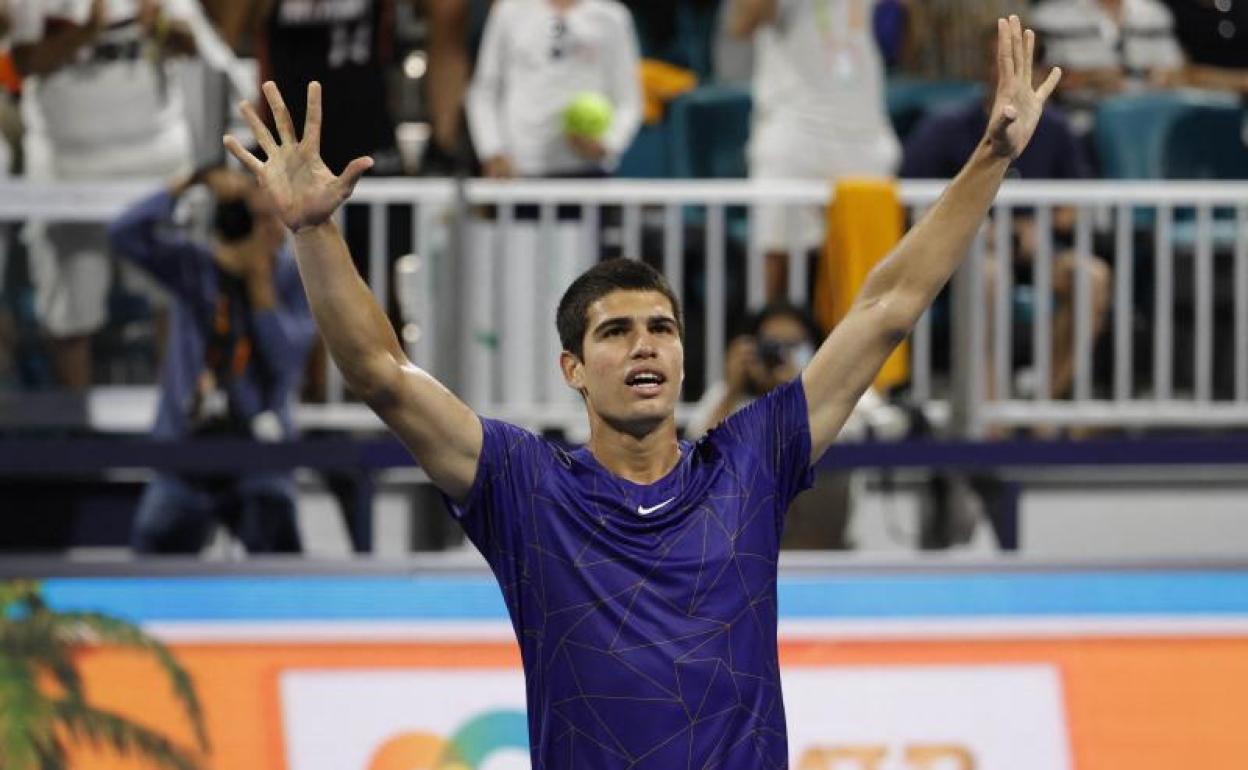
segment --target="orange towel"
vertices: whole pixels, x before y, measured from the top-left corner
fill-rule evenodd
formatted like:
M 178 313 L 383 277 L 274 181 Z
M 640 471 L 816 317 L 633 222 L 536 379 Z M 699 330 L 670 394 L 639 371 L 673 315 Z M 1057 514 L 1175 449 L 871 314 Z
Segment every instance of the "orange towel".
M 18 94 L 21 90 L 21 78 L 14 65 L 12 58 L 11 53 L 7 51 L 0 51 L 0 87 L 13 94 Z
M 903 236 L 904 218 L 895 181 L 886 179 L 846 178 L 835 184 L 835 196 L 827 211 L 826 241 L 818 264 L 814 305 L 816 318 L 826 333 L 846 315 L 872 268 L 893 249 Z M 907 380 L 909 376 L 909 344 L 903 343 L 886 362 L 874 384 L 877 389 L 884 391 Z
M 654 125 L 662 120 L 666 104 L 682 94 L 691 90 L 697 86 L 697 78 L 693 72 L 658 60 L 643 59 L 640 66 L 640 74 L 643 97 L 643 120 L 648 125 Z

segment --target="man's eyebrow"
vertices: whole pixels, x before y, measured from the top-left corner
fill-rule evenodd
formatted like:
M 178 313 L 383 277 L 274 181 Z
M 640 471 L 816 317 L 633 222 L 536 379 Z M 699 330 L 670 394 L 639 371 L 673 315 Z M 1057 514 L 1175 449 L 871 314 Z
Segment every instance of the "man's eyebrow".
M 648 323 L 652 324 L 657 322 L 668 323 L 675 326 L 677 322 L 673 316 L 664 314 L 659 314 L 657 315 L 653 315 L 648 318 Z
M 611 327 L 618 326 L 626 327 L 632 325 L 632 318 L 625 316 L 618 316 L 606 319 L 599 323 L 593 330 L 595 334 L 599 333 Z

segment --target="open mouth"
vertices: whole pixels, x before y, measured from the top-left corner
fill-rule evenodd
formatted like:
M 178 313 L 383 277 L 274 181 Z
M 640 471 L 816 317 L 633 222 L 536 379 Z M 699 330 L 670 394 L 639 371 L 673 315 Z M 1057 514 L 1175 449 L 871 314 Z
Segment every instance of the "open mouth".
M 626 380 L 626 384 L 635 394 L 645 397 L 657 396 L 661 391 L 666 379 L 661 373 L 650 370 L 640 370 L 629 374 Z

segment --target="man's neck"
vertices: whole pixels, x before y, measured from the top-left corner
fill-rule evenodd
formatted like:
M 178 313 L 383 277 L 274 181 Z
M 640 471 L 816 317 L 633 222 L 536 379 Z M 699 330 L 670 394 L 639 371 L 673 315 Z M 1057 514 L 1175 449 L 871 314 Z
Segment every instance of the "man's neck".
M 555 10 L 564 11 L 577 4 L 580 0 L 546 0 Z
M 655 429 L 641 436 L 622 431 L 609 425 L 604 420 L 591 418 L 591 437 L 587 446 L 599 464 L 616 476 L 637 484 L 650 484 L 662 479 L 676 466 L 680 459 L 680 450 L 674 418 L 670 418 Z

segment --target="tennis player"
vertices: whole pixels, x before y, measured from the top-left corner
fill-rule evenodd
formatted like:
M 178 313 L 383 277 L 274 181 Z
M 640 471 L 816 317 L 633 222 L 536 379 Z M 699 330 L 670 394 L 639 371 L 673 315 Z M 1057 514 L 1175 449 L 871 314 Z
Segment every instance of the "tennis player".
M 556 311 L 564 379 L 583 397 L 592 433 L 587 447 L 570 452 L 516 427 L 479 416 L 439 383 L 407 360 L 387 318 L 356 271 L 331 217 L 372 162 L 358 158 L 336 177 L 319 158 L 321 103 L 319 84 L 309 84 L 303 139 L 297 139 L 287 107 L 273 83 L 264 86 L 279 136 L 273 137 L 248 104 L 241 109 L 267 159 L 261 162 L 230 137 L 225 144 L 271 193 L 294 238 L 299 267 L 316 321 L 347 381 L 415 454 L 497 576 L 520 644 L 526 677 L 532 765 L 537 770 L 720 768 L 730 770 L 788 767 L 787 742 L 778 663 L 776 587 L 779 538 L 790 499 L 811 483 L 811 466 L 831 444 L 862 392 L 958 266 L 1013 160 L 1027 145 L 1060 71 L 1033 87 L 1034 35 L 1013 17 L 999 22 L 1000 77 L 989 127 L 976 152 L 935 205 L 869 277 L 853 309 L 824 342 L 800 377 L 737 413 L 693 445 L 679 440 L 673 414 L 683 379 L 682 317 L 678 301 L 660 275 L 640 263 L 620 260 L 600 263 L 573 282 Z

